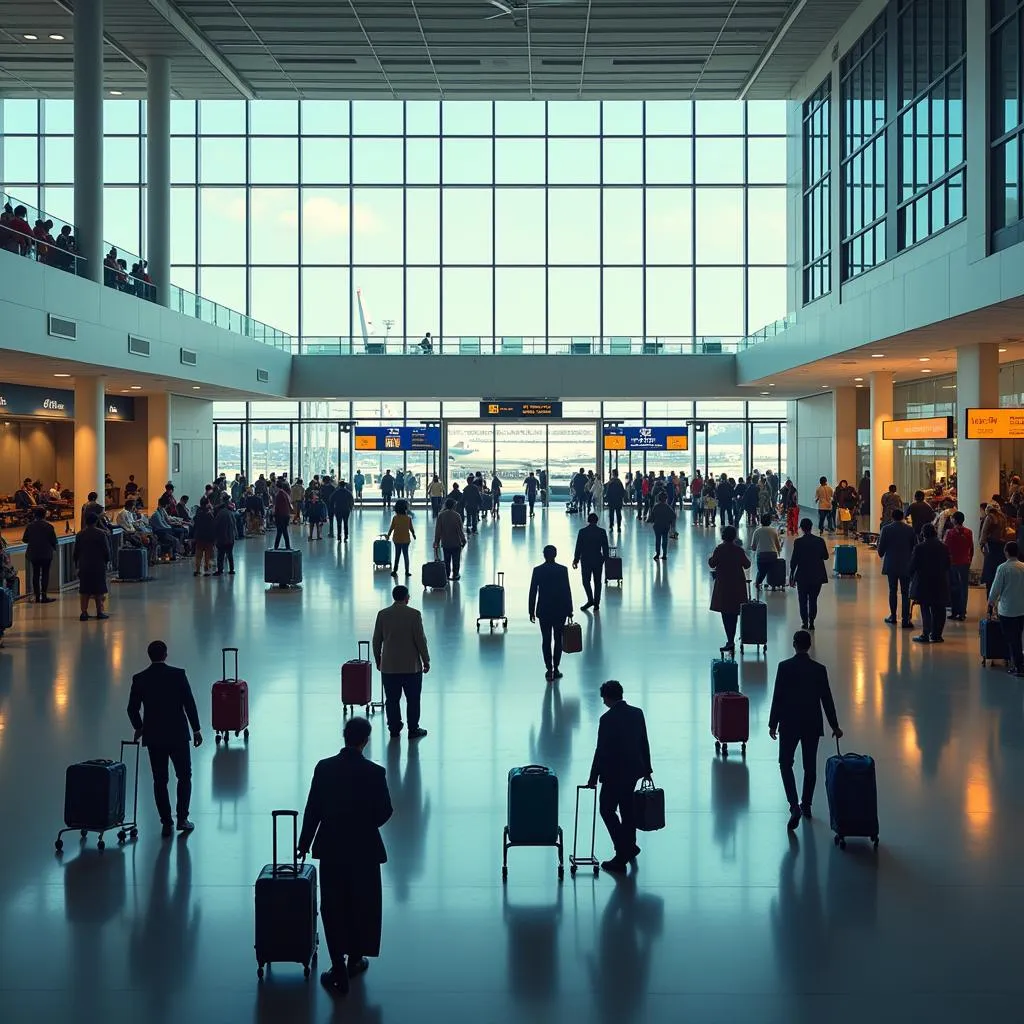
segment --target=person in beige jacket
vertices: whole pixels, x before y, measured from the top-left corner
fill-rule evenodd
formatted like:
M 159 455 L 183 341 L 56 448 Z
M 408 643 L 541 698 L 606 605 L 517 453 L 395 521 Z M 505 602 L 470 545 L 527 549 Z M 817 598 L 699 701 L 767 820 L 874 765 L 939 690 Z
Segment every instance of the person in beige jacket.
M 444 510 L 438 516 L 435 523 L 434 544 L 435 557 L 440 557 L 442 552 L 448 578 L 453 581 L 460 579 L 461 553 L 467 542 L 462 519 L 456 508 L 455 498 L 450 498 L 446 501 Z
M 395 586 L 392 593 L 394 603 L 377 614 L 372 641 L 374 657 L 385 690 L 385 709 L 390 735 L 395 738 L 401 735 L 402 723 L 400 701 L 404 691 L 408 720 L 408 733 L 410 740 L 427 736 L 427 731 L 419 726 L 422 677 L 430 668 L 429 653 L 420 612 L 409 607 L 410 594 L 406 586 Z

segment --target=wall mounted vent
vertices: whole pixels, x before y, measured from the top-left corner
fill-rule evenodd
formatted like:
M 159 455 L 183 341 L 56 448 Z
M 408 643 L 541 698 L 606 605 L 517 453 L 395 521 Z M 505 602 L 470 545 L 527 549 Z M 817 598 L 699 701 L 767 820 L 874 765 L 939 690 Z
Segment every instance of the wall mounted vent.
M 268 370 L 257 368 L 256 373 L 256 377 L 257 381 L 264 384 L 269 383 L 270 375 Z
M 128 346 L 130 354 L 143 357 L 150 357 L 151 353 L 151 343 L 147 340 L 133 335 L 129 335 L 128 342 Z
M 198 360 L 197 352 L 184 348 L 180 348 L 180 362 L 184 365 L 192 367 L 197 366 Z
M 52 314 L 48 314 L 48 334 L 51 336 L 73 341 L 77 340 L 77 326 L 76 322 L 68 319 L 56 316 Z

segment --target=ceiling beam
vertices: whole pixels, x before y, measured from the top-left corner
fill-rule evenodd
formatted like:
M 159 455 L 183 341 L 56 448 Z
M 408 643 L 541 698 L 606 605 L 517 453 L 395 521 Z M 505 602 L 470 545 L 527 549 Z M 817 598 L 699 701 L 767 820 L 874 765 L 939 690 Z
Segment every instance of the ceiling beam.
M 806 5 L 807 0 L 796 0 L 784 19 L 775 35 L 746 80 L 737 96 L 737 100 L 743 101 L 756 81 Z
M 246 100 L 256 100 L 256 93 L 248 83 L 204 34 L 169 0 L 147 0 L 151 7 L 190 45 Z

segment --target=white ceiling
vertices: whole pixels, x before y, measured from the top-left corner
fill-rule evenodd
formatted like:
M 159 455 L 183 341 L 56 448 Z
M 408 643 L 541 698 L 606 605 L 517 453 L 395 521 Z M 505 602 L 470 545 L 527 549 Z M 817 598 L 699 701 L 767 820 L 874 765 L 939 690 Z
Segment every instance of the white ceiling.
M 172 88 L 180 98 L 486 99 L 573 98 L 736 98 L 774 43 L 774 49 L 750 89 L 749 99 L 783 98 L 830 41 L 860 0 L 339 0 L 105 0 L 106 86 L 132 96 L 144 94 L 146 58 L 157 53 L 172 57 Z M 0 96 L 71 96 L 73 80 L 72 0 L 0 0 Z M 502 15 L 498 3 L 515 8 L 513 15 Z M 51 32 L 65 36 L 63 41 L 49 40 Z

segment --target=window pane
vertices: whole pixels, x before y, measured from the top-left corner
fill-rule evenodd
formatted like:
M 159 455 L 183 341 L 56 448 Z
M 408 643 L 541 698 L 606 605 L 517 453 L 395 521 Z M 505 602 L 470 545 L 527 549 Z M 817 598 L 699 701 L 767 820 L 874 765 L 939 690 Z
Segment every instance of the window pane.
M 548 132 L 549 136 L 566 135 L 599 135 L 600 131 L 599 118 L 601 105 L 595 101 L 553 101 L 548 103 Z
M 495 274 L 495 333 L 497 337 L 543 337 L 546 332 L 545 300 L 546 288 L 546 273 L 544 269 L 522 269 L 498 268 Z
M 603 335 L 643 336 L 644 328 L 643 306 L 644 298 L 643 270 L 639 268 L 610 268 L 603 271 Z
M 459 189 L 444 189 L 442 194 L 443 210 L 443 234 L 442 247 L 443 259 L 446 264 L 458 263 L 467 264 L 491 264 L 493 256 L 492 229 L 492 205 L 490 189 L 463 188 Z
M 490 268 L 483 269 L 445 268 L 442 272 L 442 284 L 444 299 L 442 332 L 447 341 L 463 336 L 489 339 L 492 335 L 492 272 Z
M 257 184 L 285 184 L 298 182 L 298 141 L 293 138 L 262 138 L 254 137 L 249 140 L 250 164 L 250 181 Z
M 170 256 L 172 264 L 193 264 L 197 261 L 196 240 L 196 194 L 194 188 L 179 188 L 171 189 L 170 222 Z
M 600 142 L 596 139 L 559 139 L 553 138 L 548 140 L 548 180 L 550 184 L 598 184 L 600 180 Z
M 500 264 L 542 264 L 545 260 L 545 192 L 540 189 L 497 189 L 495 193 L 496 211 L 495 261 Z
M 785 316 L 787 312 L 787 273 L 784 267 L 777 268 L 753 268 L 749 270 L 747 287 L 748 301 L 748 321 L 745 333 L 755 331 Z
M 675 189 L 658 188 L 646 190 L 647 259 L 649 263 L 690 263 L 693 259 L 692 189 L 687 188 Z M 700 258 L 705 259 L 702 252 Z
M 200 131 L 204 134 L 244 135 L 246 130 L 245 103 L 241 101 L 213 100 L 200 100 Z
M 787 140 L 783 138 L 765 138 L 763 139 L 751 139 L 748 143 L 748 182 L 752 184 L 785 184 L 787 169 Z
M 744 272 L 742 268 L 698 268 L 696 274 L 696 334 L 704 336 L 741 336 L 744 332 Z
M 255 264 L 297 264 L 298 216 L 298 190 L 293 188 L 252 188 L 250 192 L 250 261 Z
M 692 181 L 692 141 L 687 139 L 652 138 L 646 141 L 646 179 L 649 184 L 685 184 Z
M 233 311 L 244 312 L 247 304 L 246 287 L 246 273 L 245 268 L 203 267 L 199 272 L 200 295 Z
M 36 134 L 38 130 L 38 105 L 36 99 L 5 99 L 2 103 L 2 126 L 4 134 Z
M 352 135 L 401 135 L 403 131 L 403 105 L 399 102 L 389 101 L 357 100 L 352 103 Z
M 428 332 L 436 337 L 440 335 L 440 271 L 436 268 L 409 268 L 406 273 L 406 308 L 405 319 L 408 334 L 413 337 L 421 337 Z
M 302 135 L 347 135 L 349 128 L 349 105 L 347 101 L 325 100 L 304 100 L 300 105 Z
M 690 337 L 693 333 L 693 285 L 691 268 L 652 268 L 646 270 L 646 311 L 647 335 L 655 337 Z
M 205 264 L 230 263 L 244 264 L 246 256 L 246 241 L 244 228 L 246 224 L 246 194 L 243 188 L 201 188 L 200 193 L 200 259 Z
M 553 268 L 548 271 L 549 336 L 554 337 L 590 336 L 597 337 L 600 331 L 600 271 L 595 268 Z
M 172 137 L 170 141 L 170 171 L 172 184 L 194 184 L 196 180 L 196 140 L 192 137 Z
M 403 180 L 403 143 L 401 139 L 354 138 L 353 143 L 353 183 L 358 184 L 401 184 Z
M 785 187 L 773 188 L 750 188 L 747 193 L 748 219 L 748 259 L 751 264 L 762 263 L 785 264 L 787 255 L 787 199 Z
M 696 131 L 698 135 L 737 135 L 743 133 L 744 103 L 729 100 L 725 101 L 713 101 L 703 100 L 696 103 Z
M 131 254 L 138 255 L 141 249 L 140 230 L 140 191 L 138 187 L 104 187 L 103 229 L 105 242 Z
M 693 133 L 693 104 L 688 101 L 647 101 L 645 105 L 645 130 L 648 135 L 686 135 Z
M 74 175 L 74 145 L 73 138 L 64 136 L 44 136 L 44 145 L 43 154 L 45 179 L 47 183 L 72 183 Z M 8 146 L 21 141 L 12 138 L 4 140 L 5 161 Z M 6 180 L 10 182 L 17 180 L 36 180 L 32 178 L 26 179 L 18 179 L 8 176 Z
M 244 183 L 246 179 L 245 159 L 246 149 L 245 140 L 240 138 L 214 138 L 200 139 L 200 180 L 205 183 Z
M 406 103 L 406 134 L 411 135 L 439 135 L 439 104 L 435 101 L 413 101 Z
M 641 189 L 605 189 L 603 195 L 603 261 L 607 264 L 641 264 L 643 260 L 643 197 Z
M 498 184 L 543 184 L 545 180 L 545 140 L 521 139 L 498 139 L 496 143 L 496 175 L 495 179 Z
M 498 101 L 495 105 L 495 132 L 499 135 L 545 135 L 545 103 L 537 101 Z
M 698 183 L 717 184 L 742 184 L 744 179 L 744 144 L 742 139 L 716 138 L 698 138 L 696 144 L 696 179 Z
M 296 135 L 298 131 L 298 105 L 296 101 L 273 100 L 259 100 L 249 104 L 249 130 L 251 135 Z
M 109 183 L 140 183 L 139 149 L 139 138 L 117 138 L 105 137 L 103 146 L 104 156 L 104 180 Z
M 438 140 L 433 138 L 415 138 L 406 140 L 406 184 L 438 184 L 440 180 L 440 145 Z
M 603 143 L 603 181 L 608 184 L 643 184 L 643 152 L 641 139 L 605 139 Z
M 602 130 L 604 135 L 640 135 L 643 131 L 643 101 L 628 101 L 605 101 L 602 105 Z
M 191 100 L 172 100 L 170 106 L 170 130 L 172 135 L 196 135 L 196 102 Z
M 412 264 L 437 264 L 440 260 L 440 223 L 439 190 L 435 188 L 416 188 L 407 190 L 405 194 L 406 210 L 406 262 Z
M 137 135 L 139 131 L 139 102 L 134 100 L 104 100 L 103 105 L 103 114 L 104 134 L 108 135 L 123 134 L 130 134 Z
M 397 264 L 402 262 L 403 217 L 401 189 L 389 189 L 355 188 L 353 196 L 353 221 L 354 247 L 352 261 L 360 264 L 391 263 Z
M 787 130 L 787 102 L 782 100 L 772 100 L 768 101 L 747 101 L 747 130 L 750 135 L 785 135 Z
M 348 337 L 350 332 L 349 292 L 350 284 L 350 273 L 348 267 L 312 268 L 302 269 L 302 317 L 301 330 L 303 337 L 324 336 Z
M 43 105 L 43 125 L 45 132 L 52 134 L 73 134 L 74 130 L 73 104 L 71 100 L 44 100 Z
M 403 299 L 403 273 L 401 268 L 382 268 L 354 267 L 352 272 L 353 288 L 362 299 L 364 314 L 372 332 L 378 337 L 384 338 L 387 333 L 399 339 L 405 335 Z M 361 330 L 357 308 L 353 308 L 353 331 L 358 334 Z M 385 321 L 393 321 L 390 331 Z
M 250 306 L 249 315 L 257 320 L 293 335 L 298 335 L 298 269 L 276 267 L 263 269 L 257 268 L 250 270 Z M 294 409 L 297 403 L 290 403 Z
M 444 139 L 442 154 L 443 177 L 446 184 L 490 184 L 493 179 L 492 154 L 492 141 L 473 139 Z
M 442 119 L 442 130 L 445 135 L 490 135 L 492 131 L 491 105 L 490 101 L 447 101 L 441 105 Z
M 698 263 L 742 263 L 744 250 L 743 243 L 743 191 L 738 189 L 708 188 L 698 189 L 696 195 L 697 259 Z
M 599 189 L 559 189 L 547 191 L 549 232 L 548 257 L 550 263 L 577 264 L 598 263 L 600 258 L 600 238 Z
M 304 188 L 302 192 L 302 243 L 301 262 L 306 263 L 346 264 L 349 260 L 349 238 L 350 224 L 348 200 L 349 196 L 348 190 L 343 188 Z
M 39 182 L 38 152 L 37 138 L 32 137 L 11 137 L 3 139 L 3 172 L 6 185 L 22 182 L 35 184 Z M 73 173 L 73 162 L 70 168 L 66 168 L 57 180 L 69 181 L 68 174 Z
M 347 184 L 349 180 L 349 138 L 304 138 L 301 143 L 301 167 L 302 181 L 307 184 Z

